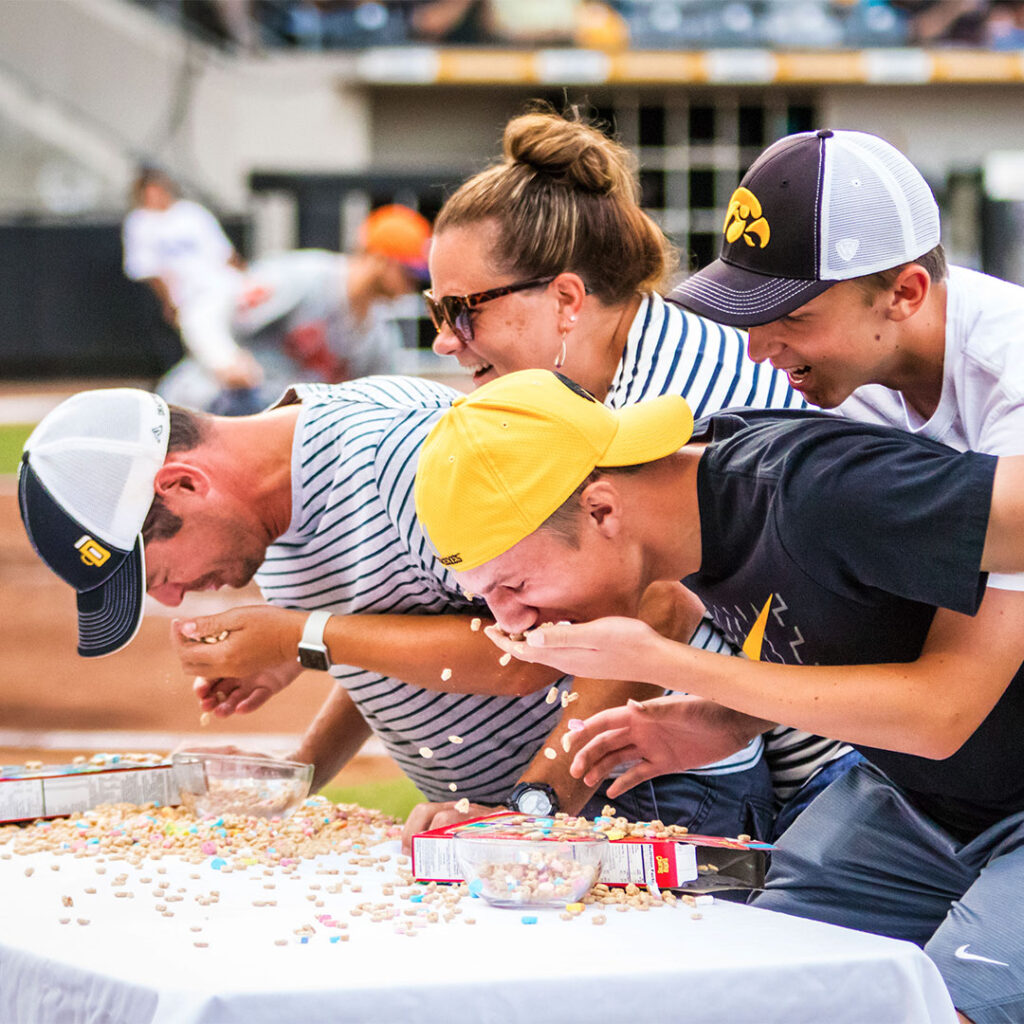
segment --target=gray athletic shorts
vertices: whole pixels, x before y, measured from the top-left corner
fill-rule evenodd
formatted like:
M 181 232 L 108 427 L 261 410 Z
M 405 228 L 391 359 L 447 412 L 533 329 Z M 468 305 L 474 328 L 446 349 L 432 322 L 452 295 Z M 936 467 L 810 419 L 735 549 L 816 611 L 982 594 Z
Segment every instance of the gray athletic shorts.
M 917 810 L 878 768 L 864 762 L 831 784 L 796 820 L 782 836 L 774 850 L 765 890 L 750 901 L 758 907 L 916 942 L 938 966 L 956 1007 L 977 1023 L 1024 1021 L 1024 932 L 1021 891 L 1024 886 L 1024 812 L 1015 813 L 964 844 Z

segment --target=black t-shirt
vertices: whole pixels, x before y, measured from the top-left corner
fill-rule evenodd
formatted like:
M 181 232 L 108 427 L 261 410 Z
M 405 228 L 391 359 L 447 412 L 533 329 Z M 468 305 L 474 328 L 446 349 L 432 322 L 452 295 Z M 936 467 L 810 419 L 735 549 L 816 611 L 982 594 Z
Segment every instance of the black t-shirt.
M 731 641 L 761 660 L 796 665 L 846 665 L 912 661 L 918 658 L 937 606 L 974 615 L 984 592 L 985 576 L 979 572 L 996 462 L 994 456 L 955 452 L 946 446 L 893 429 L 819 414 L 743 410 L 728 410 L 699 422 L 693 440 L 709 442 L 697 471 L 702 540 L 702 568 L 684 581 L 704 600 L 715 623 Z M 940 761 L 860 746 L 860 751 L 898 784 L 923 811 L 958 833 L 979 831 L 1024 806 L 1024 761 L 1016 753 L 1024 705 L 1024 674 L 1020 670 L 977 732 L 950 758 Z

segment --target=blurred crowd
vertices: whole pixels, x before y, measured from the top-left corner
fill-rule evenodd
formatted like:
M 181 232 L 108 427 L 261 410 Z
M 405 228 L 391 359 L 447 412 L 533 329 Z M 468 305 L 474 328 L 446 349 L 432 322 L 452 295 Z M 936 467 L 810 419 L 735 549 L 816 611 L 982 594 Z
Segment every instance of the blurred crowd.
M 415 44 L 528 46 L 577 46 L 601 49 L 755 46 L 827 48 L 930 45 L 1009 49 L 1024 48 L 1024 3 L 1019 0 L 603 0 L 403 0 L 385 3 L 375 0 L 139 0 L 142 4 L 226 46 L 249 52 L 284 47 L 319 49 Z

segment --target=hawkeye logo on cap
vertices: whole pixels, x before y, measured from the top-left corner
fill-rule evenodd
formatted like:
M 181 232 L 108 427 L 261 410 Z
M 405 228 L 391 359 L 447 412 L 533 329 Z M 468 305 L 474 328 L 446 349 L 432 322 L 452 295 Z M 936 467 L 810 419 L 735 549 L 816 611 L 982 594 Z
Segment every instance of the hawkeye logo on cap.
M 460 563 L 463 561 L 462 555 L 458 553 L 438 558 L 442 565 L 452 565 Z
M 101 566 L 110 558 L 110 551 L 104 547 L 88 535 L 84 535 L 74 544 L 75 548 L 79 550 L 81 559 L 84 564 L 95 567 Z
M 726 241 L 732 243 L 741 238 L 748 246 L 765 248 L 770 240 L 770 227 L 767 220 L 762 215 L 761 203 L 750 190 L 742 186 L 737 188 L 731 196 L 723 229 Z

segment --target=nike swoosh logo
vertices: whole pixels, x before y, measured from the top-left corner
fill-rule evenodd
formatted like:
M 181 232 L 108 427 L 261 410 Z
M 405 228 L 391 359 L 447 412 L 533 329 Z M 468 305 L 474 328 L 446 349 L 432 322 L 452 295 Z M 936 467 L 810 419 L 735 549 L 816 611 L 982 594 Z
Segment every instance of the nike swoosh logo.
M 957 959 L 965 960 L 978 961 L 1003 966 L 1011 966 L 1007 963 L 992 959 L 979 955 L 967 952 L 969 944 L 964 944 L 956 949 L 954 954 Z

